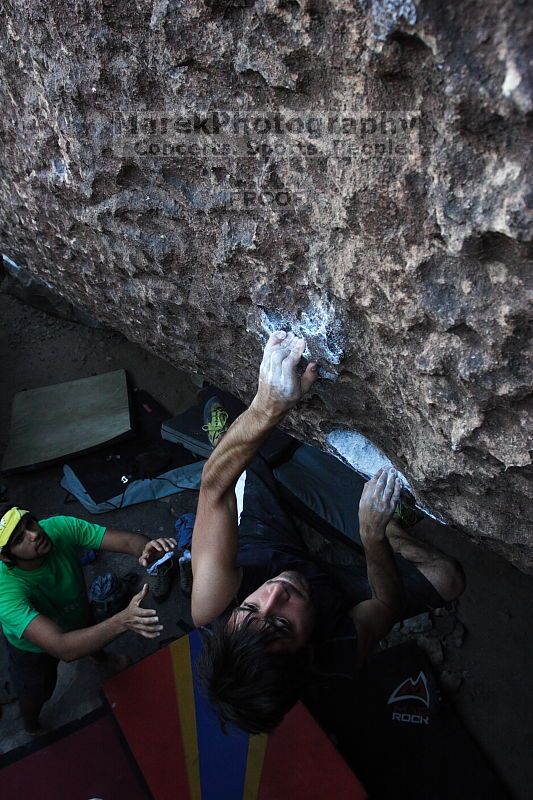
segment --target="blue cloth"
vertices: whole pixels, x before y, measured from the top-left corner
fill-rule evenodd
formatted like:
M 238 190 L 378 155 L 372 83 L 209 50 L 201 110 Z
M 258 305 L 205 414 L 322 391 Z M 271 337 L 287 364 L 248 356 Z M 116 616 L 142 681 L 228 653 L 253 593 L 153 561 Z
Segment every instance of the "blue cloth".
M 100 602 L 106 599 L 116 591 L 118 587 L 118 582 L 116 577 L 113 573 L 109 572 L 95 578 L 90 586 L 89 595 L 90 602 Z
M 192 536 L 196 515 L 195 513 L 190 512 L 182 515 L 175 521 L 175 529 L 178 539 L 178 545 L 181 550 L 184 550 L 191 547 Z
M 93 549 L 88 549 L 81 553 L 79 560 L 83 566 L 87 565 L 95 560 L 97 556 L 97 551 Z

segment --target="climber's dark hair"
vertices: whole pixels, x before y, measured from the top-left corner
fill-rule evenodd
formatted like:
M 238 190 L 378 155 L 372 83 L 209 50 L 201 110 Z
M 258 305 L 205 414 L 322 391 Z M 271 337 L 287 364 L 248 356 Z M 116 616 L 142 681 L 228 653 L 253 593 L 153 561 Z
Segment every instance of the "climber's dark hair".
M 219 718 L 223 731 L 226 732 L 228 723 L 232 723 L 250 734 L 269 733 L 275 729 L 298 699 L 306 683 L 309 657 L 307 647 L 295 653 L 270 652 L 269 647 L 284 636 L 284 632 L 272 628 L 268 623 L 258 626 L 256 617 L 251 613 L 237 626 L 227 622 L 231 614 L 226 614 L 204 629 L 202 650 L 197 667 L 199 677 Z

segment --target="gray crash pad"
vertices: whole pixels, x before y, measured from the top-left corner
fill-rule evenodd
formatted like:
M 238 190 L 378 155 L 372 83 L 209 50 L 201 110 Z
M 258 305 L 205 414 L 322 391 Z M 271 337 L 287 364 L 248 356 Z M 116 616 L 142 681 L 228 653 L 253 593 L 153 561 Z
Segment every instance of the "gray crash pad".
M 93 449 L 133 434 L 126 371 L 118 370 L 99 375 L 21 392 L 15 395 L 13 402 L 9 443 L 2 462 L 2 471 L 7 472 L 26 469 L 57 461 L 73 454 Z

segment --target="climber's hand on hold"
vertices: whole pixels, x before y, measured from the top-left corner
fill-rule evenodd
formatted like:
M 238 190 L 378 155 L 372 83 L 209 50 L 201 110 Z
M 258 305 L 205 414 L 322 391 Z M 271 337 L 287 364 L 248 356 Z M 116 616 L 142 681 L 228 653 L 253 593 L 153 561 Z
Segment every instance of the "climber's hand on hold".
M 359 505 L 359 521 L 361 538 L 364 544 L 366 539 L 383 538 L 387 524 L 392 517 L 399 499 L 401 488 L 401 483 L 394 468 L 380 469 L 364 486 Z
M 257 393 L 252 403 L 253 407 L 271 419 L 279 419 L 289 410 L 298 403 L 317 378 L 317 362 L 310 362 L 302 375 L 298 375 L 297 368 L 306 347 L 305 339 L 296 336 L 291 332 L 277 331 L 272 333 L 265 347 L 262 362 L 260 367 Z

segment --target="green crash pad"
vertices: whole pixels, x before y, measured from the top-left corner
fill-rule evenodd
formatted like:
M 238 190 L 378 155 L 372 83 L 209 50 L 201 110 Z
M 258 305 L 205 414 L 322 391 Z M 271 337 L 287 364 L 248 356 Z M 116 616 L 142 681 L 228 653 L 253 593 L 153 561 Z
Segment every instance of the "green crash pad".
M 2 472 L 22 470 L 57 461 L 73 454 L 94 449 L 132 434 L 133 430 L 126 373 L 123 369 L 86 378 L 24 391 L 15 395 L 13 403 L 9 443 L 2 462 Z

